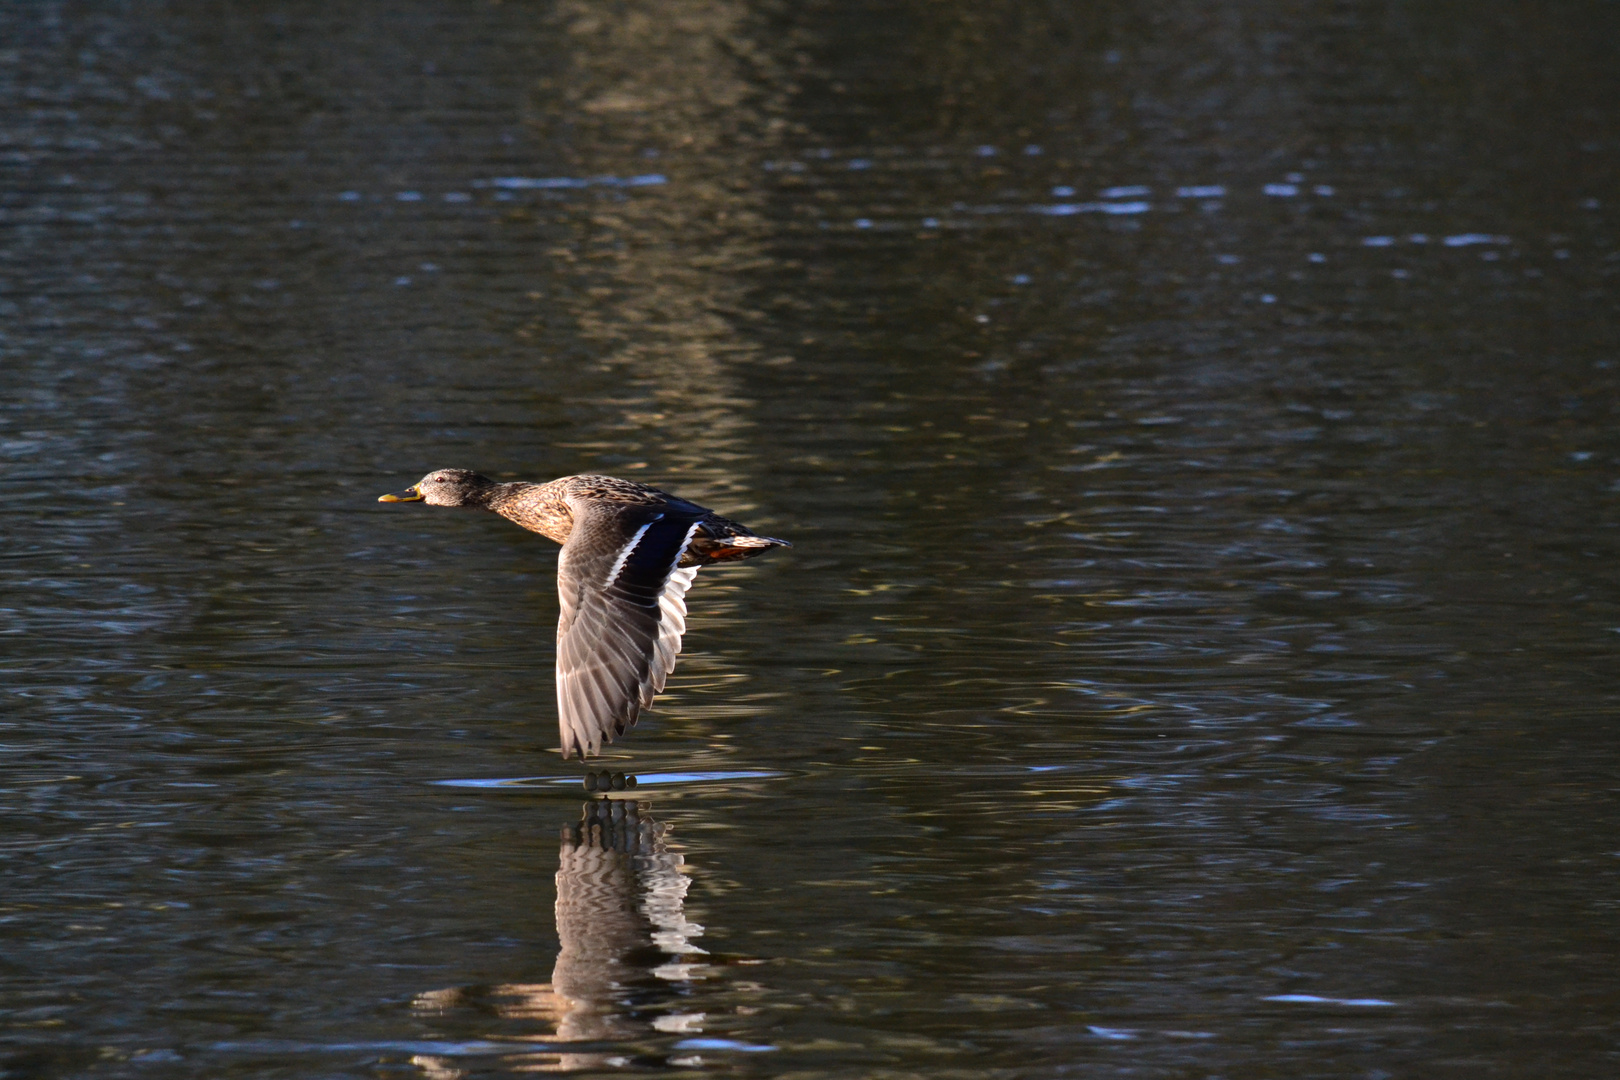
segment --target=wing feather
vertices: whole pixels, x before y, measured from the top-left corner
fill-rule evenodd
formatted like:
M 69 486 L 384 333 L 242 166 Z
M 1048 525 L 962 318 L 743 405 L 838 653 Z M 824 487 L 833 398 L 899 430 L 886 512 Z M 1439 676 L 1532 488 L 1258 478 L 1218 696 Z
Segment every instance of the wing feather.
M 691 586 L 700 567 L 673 569 L 660 598 L 660 632 L 656 643 L 657 661 L 652 671 L 651 690 L 645 703 L 650 704 L 652 695 L 661 692 L 681 650 L 681 640 L 685 630 L 686 620 L 685 595 Z
M 564 757 L 593 755 L 635 721 L 663 687 L 679 653 L 685 626 L 684 596 L 697 570 L 675 568 L 698 526 L 698 516 L 668 507 L 626 505 L 578 500 L 573 528 L 559 561 L 558 582 L 561 613 L 558 632 L 557 675 L 560 738 Z

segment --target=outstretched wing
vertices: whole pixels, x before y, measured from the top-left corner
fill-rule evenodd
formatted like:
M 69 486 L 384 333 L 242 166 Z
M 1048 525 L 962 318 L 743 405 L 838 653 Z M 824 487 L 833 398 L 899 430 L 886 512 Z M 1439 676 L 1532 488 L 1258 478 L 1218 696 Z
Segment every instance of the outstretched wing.
M 565 760 L 577 747 L 582 757 L 590 756 L 634 724 L 641 709 L 650 705 L 674 666 L 685 627 L 684 596 L 697 570 L 676 568 L 702 517 L 664 507 L 580 501 L 571 504 L 576 519 L 557 566 L 560 607 L 556 671 L 561 745 Z

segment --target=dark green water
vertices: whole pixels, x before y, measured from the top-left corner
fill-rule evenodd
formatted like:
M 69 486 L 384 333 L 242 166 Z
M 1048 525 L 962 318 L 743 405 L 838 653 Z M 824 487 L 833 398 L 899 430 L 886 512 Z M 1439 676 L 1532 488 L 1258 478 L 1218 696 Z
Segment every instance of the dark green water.
M 1604 1077 L 1620 1072 L 1620 311 L 1620 14 L 1612 3 L 858 4 L 745 2 L 37 3 L 0 8 L 0 1043 L 0 1077 L 455 1077 L 684 1071 L 767 1077 Z M 643 782 L 604 805 L 553 752 L 554 547 L 497 519 L 373 501 L 441 465 L 531 479 L 599 470 L 672 487 L 797 547 L 698 579 L 684 658 L 658 708 L 602 762 Z

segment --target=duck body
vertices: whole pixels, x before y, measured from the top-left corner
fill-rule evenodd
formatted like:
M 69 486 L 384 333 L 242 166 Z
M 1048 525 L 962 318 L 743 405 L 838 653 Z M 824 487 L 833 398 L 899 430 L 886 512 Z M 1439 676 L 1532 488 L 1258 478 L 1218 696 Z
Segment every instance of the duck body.
M 626 730 L 661 691 L 678 655 L 685 626 L 685 595 L 701 566 L 749 559 L 776 547 L 790 547 L 786 541 L 763 536 L 698 504 L 644 484 L 603 475 L 582 474 L 540 483 L 499 483 L 469 470 L 447 469 L 432 472 L 404 492 L 381 496 L 379 500 L 488 510 L 563 545 L 558 567 L 560 614 L 557 644 L 557 685 L 562 755 L 589 757 Z
M 698 528 L 680 555 L 678 567 L 687 568 L 752 558 L 776 546 L 792 546 L 783 541 L 758 536 L 746 527 L 697 504 L 647 485 L 606 475 L 580 474 L 539 484 L 517 483 L 496 485 L 487 508 L 521 526 L 566 546 L 577 523 L 573 507 L 582 503 L 591 506 L 616 505 L 637 516 L 630 508 L 650 508 L 696 524 Z

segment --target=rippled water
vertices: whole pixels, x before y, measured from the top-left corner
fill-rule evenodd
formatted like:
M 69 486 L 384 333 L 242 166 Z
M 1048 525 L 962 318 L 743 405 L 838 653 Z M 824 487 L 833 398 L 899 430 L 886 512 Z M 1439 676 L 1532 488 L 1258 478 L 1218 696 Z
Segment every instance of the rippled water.
M 1611 4 L 789 4 L 757 3 L 175 3 L 23 4 L 0 9 L 0 457 L 3 464 L 0 1067 L 6 1077 L 478 1076 L 684 1070 L 795 1077 L 1604 1076 L 1620 1066 L 1615 967 L 1620 870 L 1620 437 L 1616 433 L 1620 27 Z M 637 777 L 592 794 L 553 752 L 554 548 L 496 519 L 373 501 L 440 465 L 536 479 L 590 469 L 660 483 L 797 545 L 698 581 L 683 661 L 658 708 L 596 766 Z

